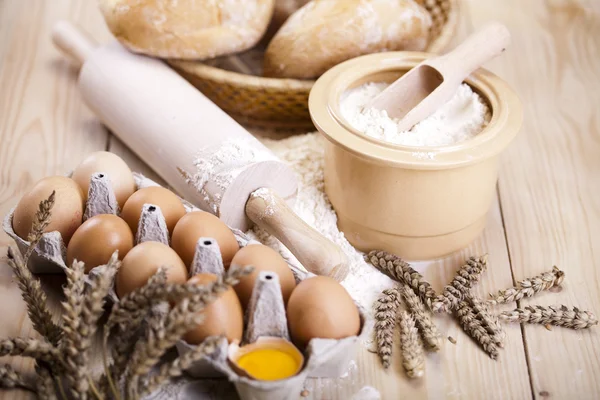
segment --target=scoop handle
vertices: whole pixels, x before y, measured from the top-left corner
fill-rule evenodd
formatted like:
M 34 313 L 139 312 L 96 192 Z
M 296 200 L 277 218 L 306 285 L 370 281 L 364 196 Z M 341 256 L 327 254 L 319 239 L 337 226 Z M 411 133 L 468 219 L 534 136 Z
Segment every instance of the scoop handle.
M 246 204 L 246 215 L 257 225 L 277 238 L 289 249 L 306 269 L 314 274 L 328 276 L 338 281 L 342 281 L 348 273 L 349 269 L 347 257 L 339 247 L 316 231 L 304 221 L 289 207 L 285 201 L 272 190 L 263 188 L 253 192 Z
M 51 37 L 54 44 L 58 49 L 80 64 L 83 64 L 95 49 L 96 43 L 75 26 L 67 21 L 59 21 L 54 26 L 51 33 Z
M 488 61 L 496 57 L 502 53 L 510 43 L 510 33 L 504 25 L 493 21 L 471 35 L 453 50 L 444 55 L 431 59 L 425 63 L 437 69 L 444 76 L 444 80 L 451 79 L 455 81 L 461 82 L 472 72 Z

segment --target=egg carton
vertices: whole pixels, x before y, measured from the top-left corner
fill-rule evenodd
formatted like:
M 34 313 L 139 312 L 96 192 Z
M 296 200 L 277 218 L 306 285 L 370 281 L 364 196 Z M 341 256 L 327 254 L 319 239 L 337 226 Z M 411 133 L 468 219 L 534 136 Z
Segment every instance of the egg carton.
M 35 274 L 61 274 L 67 268 L 66 259 L 66 246 L 59 231 L 44 233 L 38 245 L 34 250 L 28 264 L 28 268 Z M 93 174 L 91 182 L 84 214 L 84 220 L 99 214 L 111 214 L 118 215 L 120 211 L 107 177 L 101 173 Z M 136 234 L 136 244 L 148 240 L 155 240 L 169 245 L 168 232 L 159 208 L 150 204 L 144 207 L 140 228 Z M 3 219 L 3 229 L 16 243 L 20 252 L 24 255 L 30 245 L 28 241 L 18 236 L 14 231 L 12 224 L 15 207 Z M 139 173 L 133 173 L 137 190 L 148 187 L 160 185 Z M 241 248 L 251 242 L 250 238 L 239 230 L 233 229 L 232 230 Z M 181 198 L 187 212 L 198 211 L 199 209 Z M 293 270 L 296 270 L 296 274 L 303 274 L 302 269 L 296 266 L 291 266 Z
M 358 335 L 338 340 L 330 339 L 312 339 L 304 352 L 305 362 L 301 371 L 291 378 L 275 381 L 260 381 L 239 375 L 232 369 L 227 360 L 230 346 L 226 339 L 221 340 L 213 353 L 197 362 L 186 372 L 194 378 L 226 378 L 234 384 L 241 400 L 262 400 L 296 398 L 306 378 L 313 377 L 339 377 L 345 373 L 356 356 L 359 339 L 364 333 L 365 315 L 359 306 L 361 327 Z M 273 285 L 264 285 L 256 293 L 267 293 L 261 300 L 252 300 L 245 318 L 245 341 L 259 341 L 266 337 L 275 336 L 289 340 L 286 317 L 278 279 L 274 290 Z M 62 274 L 68 267 L 66 263 L 66 246 L 59 232 L 45 232 L 29 259 L 28 267 L 34 274 Z M 83 220 L 99 214 L 113 214 L 118 215 L 120 211 L 113 192 L 106 177 L 99 173 L 92 177 Z M 140 225 L 135 240 L 136 244 L 145 241 L 151 240 L 169 244 L 168 231 L 159 207 L 148 204 L 143 207 Z M 190 271 L 190 276 L 200 272 L 207 272 L 221 274 L 224 270 L 217 242 L 210 238 L 202 238 L 198 242 L 194 261 Z M 25 254 L 30 245 L 28 241 L 17 236 L 12 227 L 12 223 L 15 207 L 3 219 L 3 229 L 16 243 L 21 254 Z M 297 282 L 313 275 L 300 266 L 286 260 L 292 271 Z M 137 189 L 160 185 L 139 173 L 133 173 Z M 230 227 L 240 247 L 259 242 L 249 238 L 245 233 Z M 192 350 L 195 346 L 180 340 L 176 346 L 180 356 Z M 201 210 L 181 198 L 187 213 Z M 281 304 L 275 314 L 266 311 L 266 305 Z M 108 298 L 116 303 L 117 299 L 114 283 Z M 102 267 L 91 269 L 90 274 L 103 272 Z M 152 312 L 166 312 L 159 306 Z M 275 292 L 279 295 L 279 299 L 273 299 Z
M 237 347 L 237 343 L 229 344 L 225 338 L 220 339 L 214 352 L 193 364 L 186 372 L 194 378 L 207 378 L 224 377 L 234 384 L 241 400 L 276 400 L 297 398 L 307 378 L 337 378 L 347 372 L 351 363 L 356 357 L 360 337 L 364 334 L 365 314 L 357 304 L 360 316 L 360 330 L 358 335 L 340 339 L 330 339 L 312 338 L 304 352 L 305 362 L 300 372 L 292 377 L 275 381 L 260 381 L 238 374 L 228 360 L 229 352 Z M 275 337 L 290 341 L 286 313 L 277 273 L 262 270 L 255 283 L 251 299 L 245 315 L 245 328 L 243 340 L 244 344 L 257 343 Z M 181 340 L 175 345 L 180 356 L 194 350 L 196 346 Z

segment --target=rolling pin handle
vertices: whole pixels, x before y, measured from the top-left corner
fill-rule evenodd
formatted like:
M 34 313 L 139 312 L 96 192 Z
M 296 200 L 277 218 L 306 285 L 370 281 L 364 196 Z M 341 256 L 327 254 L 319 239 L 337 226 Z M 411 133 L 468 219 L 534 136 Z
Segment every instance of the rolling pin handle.
M 65 21 L 59 21 L 53 27 L 51 35 L 52 40 L 55 46 L 80 64 L 83 64 L 95 49 L 96 44 L 79 29 L 69 22 Z
M 349 271 L 348 260 L 344 252 L 335 244 L 320 234 L 299 217 L 287 204 L 284 200 L 271 189 L 261 188 L 251 194 L 246 204 L 246 214 L 254 223 L 274 236 L 284 244 L 307 270 L 317 275 L 328 276 L 340 282 L 346 277 Z

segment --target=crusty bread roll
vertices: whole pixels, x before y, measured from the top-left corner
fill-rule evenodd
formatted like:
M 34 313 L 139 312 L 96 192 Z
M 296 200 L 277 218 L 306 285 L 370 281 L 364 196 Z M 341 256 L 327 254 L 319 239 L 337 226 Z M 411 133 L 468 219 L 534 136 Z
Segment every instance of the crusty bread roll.
M 281 27 L 286 20 L 297 10 L 303 6 L 311 0 L 275 0 L 275 4 L 274 11 L 271 23 L 269 29 L 273 28 L 277 28 Z
M 199 60 L 242 51 L 254 46 L 264 34 L 273 13 L 274 0 L 100 0 L 100 7 L 109 28 L 121 43 L 133 51 L 163 58 L 197 59 Z
M 273 38 L 266 51 L 264 62 L 264 75 L 269 77 L 302 78 L 307 79 L 317 77 L 333 66 L 348 59 L 375 52 L 401 50 L 424 50 L 428 42 L 431 18 L 425 9 L 411 0 L 313 0 L 294 13 L 285 23 Z
M 310 1 L 311 0 L 275 0 L 274 12 L 271 20 L 266 32 L 263 36 L 258 46 L 265 49 L 270 41 L 275 35 L 279 29 L 294 12 Z

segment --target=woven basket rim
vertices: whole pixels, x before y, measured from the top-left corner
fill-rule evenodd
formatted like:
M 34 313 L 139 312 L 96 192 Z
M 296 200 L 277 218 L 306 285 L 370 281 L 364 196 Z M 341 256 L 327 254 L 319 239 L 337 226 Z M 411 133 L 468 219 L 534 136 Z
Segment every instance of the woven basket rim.
M 170 65 L 196 77 L 205 79 L 209 79 L 216 82 L 225 82 L 233 85 L 264 90 L 280 90 L 284 89 L 289 90 L 310 90 L 316 80 L 306 80 L 287 78 L 275 78 L 250 75 L 238 72 L 226 70 L 218 67 L 214 67 L 197 61 L 179 60 L 167 60 Z M 452 39 L 458 20 L 459 13 L 457 0 L 447 0 L 451 10 L 448 14 L 448 18 L 439 34 L 427 47 L 426 52 L 435 53 L 442 51 Z

